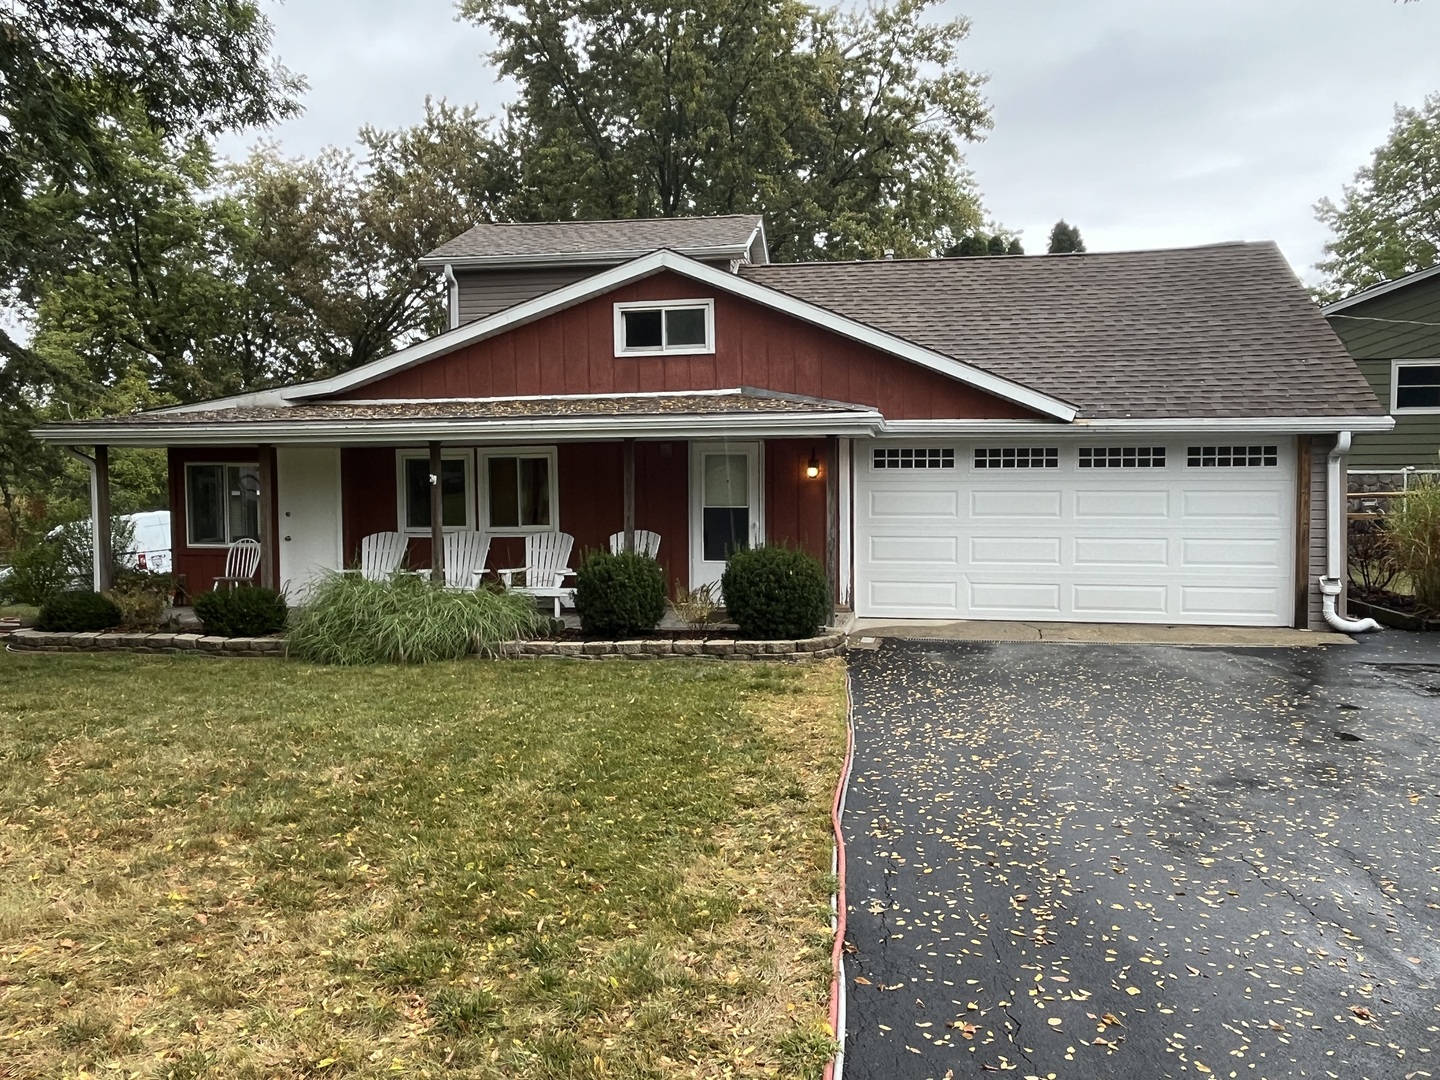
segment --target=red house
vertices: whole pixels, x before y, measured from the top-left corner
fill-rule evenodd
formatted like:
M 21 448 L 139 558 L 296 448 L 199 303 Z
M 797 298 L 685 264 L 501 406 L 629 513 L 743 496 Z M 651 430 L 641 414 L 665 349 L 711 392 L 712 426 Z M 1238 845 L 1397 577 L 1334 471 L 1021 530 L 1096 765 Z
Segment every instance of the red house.
M 1273 244 L 1238 243 L 1176 250 L 1028 257 L 768 264 L 761 220 L 737 217 L 478 226 L 425 258 L 450 284 L 450 331 L 336 377 L 187 406 L 41 428 L 40 439 L 76 445 L 168 447 L 175 568 L 196 591 L 220 573 L 228 544 L 249 535 L 263 544 L 262 580 L 300 596 L 318 573 L 355 563 L 363 536 L 392 529 L 408 534 L 411 566 L 430 566 L 432 537 L 453 528 L 487 533 L 492 567 L 517 566 L 527 533 L 566 531 L 580 553 L 628 526 L 658 532 L 667 579 L 689 586 L 717 580 L 735 545 L 797 544 L 826 561 L 839 607 L 861 616 L 1323 626 L 1319 579 L 1342 577 L 1344 495 L 1337 485 L 1350 433 L 1388 430 L 1392 422 Z M 431 516 L 430 475 L 443 493 Z

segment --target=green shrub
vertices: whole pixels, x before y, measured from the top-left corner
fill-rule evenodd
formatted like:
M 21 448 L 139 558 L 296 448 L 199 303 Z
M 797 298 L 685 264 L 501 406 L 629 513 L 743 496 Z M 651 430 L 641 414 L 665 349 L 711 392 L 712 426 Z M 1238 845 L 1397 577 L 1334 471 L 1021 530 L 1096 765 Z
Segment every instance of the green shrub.
M 663 571 L 656 560 L 642 554 L 595 551 L 587 557 L 577 573 L 575 606 L 586 634 L 609 638 L 627 637 L 648 632 L 656 627 L 665 612 L 666 597 Z
M 1399 504 L 1385 519 L 1391 558 L 1396 568 L 1410 580 L 1417 606 L 1430 612 L 1440 612 L 1440 482 L 1422 477 L 1404 496 L 1395 500 Z
M 796 549 L 781 547 L 761 547 L 734 553 L 722 577 L 722 590 L 728 615 L 739 625 L 741 637 L 747 639 L 805 638 L 814 635 L 831 615 L 828 581 L 823 565 L 812 555 Z
M 390 663 L 421 663 L 477 655 L 494 655 L 503 643 L 535 633 L 543 623 L 530 596 L 489 590 L 446 590 L 415 575 L 401 575 L 385 581 L 368 581 L 356 574 L 330 574 L 315 585 L 289 631 L 287 649 L 291 656 L 314 662 L 347 665 Z
M 160 626 L 166 604 L 174 588 L 174 578 L 170 575 L 130 569 L 117 570 L 115 583 L 106 595 L 115 603 L 121 614 L 120 626 L 129 629 L 153 629 Z
M 207 634 L 225 637 L 254 637 L 272 634 L 286 628 L 287 605 L 283 596 L 271 589 L 256 586 L 242 585 L 235 588 L 204 593 L 194 598 L 193 607 Z
M 77 575 L 68 564 L 62 546 L 52 540 L 43 539 L 18 549 L 13 553 L 10 565 L 11 571 L 0 583 L 0 598 L 4 603 L 42 606 L 53 596 L 78 584 Z
M 55 593 L 41 606 L 36 625 L 38 630 L 61 632 L 94 632 L 116 627 L 121 622 L 121 612 L 115 604 L 103 595 L 90 591 L 73 590 Z

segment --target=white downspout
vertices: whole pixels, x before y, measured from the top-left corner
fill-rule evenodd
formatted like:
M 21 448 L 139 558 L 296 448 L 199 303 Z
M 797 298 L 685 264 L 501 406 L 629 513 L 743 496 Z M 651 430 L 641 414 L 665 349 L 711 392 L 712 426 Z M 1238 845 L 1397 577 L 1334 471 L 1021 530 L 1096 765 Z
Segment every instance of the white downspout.
M 93 588 L 96 593 L 101 590 L 102 541 L 104 537 L 101 526 L 97 519 L 97 512 L 99 504 L 99 492 L 97 466 L 95 459 L 69 446 L 62 448 L 66 454 L 88 466 L 90 481 L 90 497 L 92 541 Z
M 1328 456 L 1327 511 L 1327 574 L 1317 582 L 1322 595 L 1323 615 L 1328 625 L 1340 632 L 1352 634 L 1383 629 L 1380 624 L 1369 618 L 1358 620 L 1344 618 L 1335 609 L 1342 590 L 1342 576 L 1347 572 L 1342 554 L 1347 524 L 1347 487 L 1343 482 L 1343 463 L 1351 447 L 1352 435 L 1350 431 L 1338 432 L 1336 444 Z
M 448 329 L 456 329 L 459 325 L 459 299 L 458 280 L 455 275 L 451 263 L 445 263 L 443 269 L 443 274 L 447 290 Z

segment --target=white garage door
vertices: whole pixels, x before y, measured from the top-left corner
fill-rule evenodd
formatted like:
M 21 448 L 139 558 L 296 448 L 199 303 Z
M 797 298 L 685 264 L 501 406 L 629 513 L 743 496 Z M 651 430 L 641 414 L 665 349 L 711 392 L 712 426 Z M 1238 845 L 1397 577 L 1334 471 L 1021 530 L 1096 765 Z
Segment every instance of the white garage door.
M 890 618 L 956 618 L 1288 626 L 1293 619 L 1294 439 L 1247 439 L 1244 445 L 1221 438 L 1180 442 L 965 442 L 931 443 L 856 442 L 855 517 L 856 610 L 860 616 Z

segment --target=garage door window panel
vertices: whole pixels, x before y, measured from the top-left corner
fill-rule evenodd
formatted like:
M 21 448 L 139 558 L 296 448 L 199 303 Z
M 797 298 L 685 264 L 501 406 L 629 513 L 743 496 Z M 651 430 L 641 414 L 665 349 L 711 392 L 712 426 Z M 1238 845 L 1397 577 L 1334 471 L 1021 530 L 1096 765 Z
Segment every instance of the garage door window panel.
M 1111 446 L 1107 447 L 1079 447 L 1077 457 L 1077 466 L 1082 469 L 1123 468 L 1164 468 L 1166 463 L 1166 447 L 1123 447 Z
M 1188 446 L 1187 451 L 1187 466 L 1193 468 L 1241 468 L 1274 467 L 1279 465 L 1279 454 L 1277 445 L 1218 445 L 1214 446 Z
M 1059 455 L 1057 447 L 1002 447 L 1000 448 L 977 448 L 974 452 L 974 468 L 979 469 L 1050 469 L 1059 467 Z
M 875 449 L 872 460 L 873 468 L 891 470 L 902 469 L 946 469 L 953 470 L 955 466 L 955 452 L 953 448 L 935 448 L 885 447 Z

